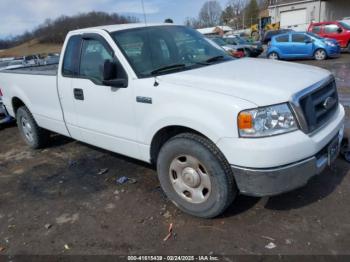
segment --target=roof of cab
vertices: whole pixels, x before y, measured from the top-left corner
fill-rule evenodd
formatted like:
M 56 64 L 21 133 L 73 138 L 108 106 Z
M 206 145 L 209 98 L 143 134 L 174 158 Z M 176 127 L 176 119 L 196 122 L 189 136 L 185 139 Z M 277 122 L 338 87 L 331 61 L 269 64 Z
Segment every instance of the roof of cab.
M 88 32 L 93 29 L 96 30 L 102 30 L 110 32 L 110 33 L 113 32 L 131 29 L 138 28 L 146 27 L 163 26 L 176 26 L 175 24 L 165 23 L 130 23 L 126 24 L 122 24 L 110 25 L 103 26 L 93 27 L 82 29 L 80 29 L 72 31 L 72 33 L 84 33 Z

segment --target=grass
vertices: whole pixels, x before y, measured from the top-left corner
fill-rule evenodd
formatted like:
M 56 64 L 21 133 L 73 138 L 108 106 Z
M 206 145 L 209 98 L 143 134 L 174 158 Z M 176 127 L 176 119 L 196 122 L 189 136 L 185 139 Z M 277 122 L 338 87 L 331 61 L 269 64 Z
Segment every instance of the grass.
M 2 50 L 0 53 L 0 57 L 16 57 L 35 54 L 36 54 L 60 53 L 62 46 L 61 44 L 47 44 L 39 43 L 39 41 L 35 39 L 17 46 L 12 48 Z

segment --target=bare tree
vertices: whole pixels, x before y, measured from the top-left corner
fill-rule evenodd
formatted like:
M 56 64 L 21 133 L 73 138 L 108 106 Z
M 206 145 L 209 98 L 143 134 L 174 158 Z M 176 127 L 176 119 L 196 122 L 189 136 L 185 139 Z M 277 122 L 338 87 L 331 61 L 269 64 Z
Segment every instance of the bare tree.
M 249 4 L 245 7 L 244 12 L 245 13 L 244 17 L 244 21 L 245 25 L 249 27 L 259 22 L 259 8 L 258 4 L 256 0 L 250 0 Z
M 223 20 L 225 24 L 227 24 L 236 29 L 240 29 L 244 27 L 243 23 L 244 19 L 244 10 L 247 4 L 247 0 L 229 0 L 225 9 L 222 14 L 222 20 Z
M 219 2 L 215 0 L 212 0 L 205 2 L 201 9 L 199 13 L 199 18 L 198 18 L 201 24 L 206 27 L 216 26 L 220 24 L 221 21 L 222 9 Z
M 201 28 L 202 26 L 201 21 L 200 23 L 199 19 L 194 18 L 190 17 L 187 17 L 185 20 L 184 24 L 187 26 L 188 26 L 195 29 Z

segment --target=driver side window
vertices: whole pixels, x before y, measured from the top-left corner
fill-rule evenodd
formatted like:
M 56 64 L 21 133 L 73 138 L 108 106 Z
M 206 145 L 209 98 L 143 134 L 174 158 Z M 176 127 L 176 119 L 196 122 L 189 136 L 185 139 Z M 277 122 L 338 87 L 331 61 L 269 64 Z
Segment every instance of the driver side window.
M 84 40 L 82 48 L 81 58 L 80 65 L 80 75 L 81 77 L 90 79 L 98 84 L 102 84 L 103 78 L 103 72 L 104 64 L 105 60 L 113 61 L 113 55 L 111 51 L 107 50 L 103 44 L 98 40 L 92 39 Z

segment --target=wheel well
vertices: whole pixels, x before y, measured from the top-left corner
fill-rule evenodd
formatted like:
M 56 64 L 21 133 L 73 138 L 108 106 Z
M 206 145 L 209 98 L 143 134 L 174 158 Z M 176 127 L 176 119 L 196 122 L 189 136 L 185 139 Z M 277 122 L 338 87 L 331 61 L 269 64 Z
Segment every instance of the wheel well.
M 15 96 L 12 100 L 12 105 L 14 113 L 16 114 L 19 107 L 24 106 L 26 105 L 23 102 L 23 101 L 16 97 Z
M 199 132 L 190 128 L 185 127 L 181 126 L 169 126 L 161 129 L 155 134 L 152 140 L 150 149 L 151 163 L 154 164 L 156 163 L 159 152 L 161 148 L 167 141 L 173 137 L 182 133 L 192 133 L 200 135 L 204 137 L 207 137 L 205 136 Z
M 314 55 L 318 50 L 322 50 L 326 52 L 327 53 L 326 49 L 321 47 L 316 49 L 315 48 Z
M 267 54 L 267 57 L 273 53 L 274 53 L 279 57 L 280 57 L 279 53 L 276 51 L 274 50 L 270 52 Z

